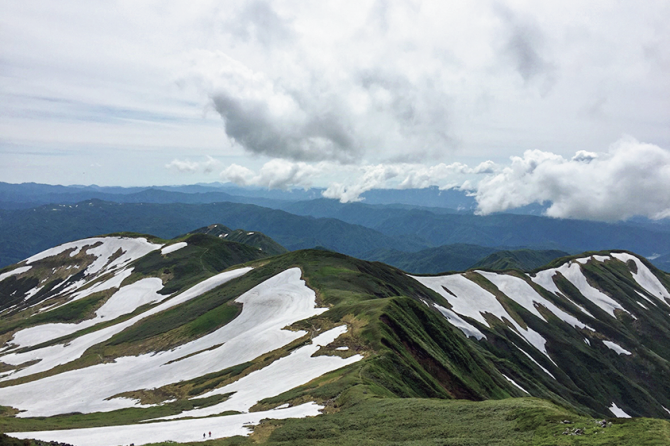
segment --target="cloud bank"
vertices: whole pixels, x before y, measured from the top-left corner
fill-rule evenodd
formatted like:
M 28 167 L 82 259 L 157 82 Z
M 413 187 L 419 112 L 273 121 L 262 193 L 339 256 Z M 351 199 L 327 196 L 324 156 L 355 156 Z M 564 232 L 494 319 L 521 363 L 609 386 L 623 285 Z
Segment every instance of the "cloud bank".
M 638 215 L 656 219 L 670 217 L 670 152 L 658 146 L 640 142 L 628 136 L 613 144 L 607 152 L 601 154 L 581 151 L 570 159 L 551 153 L 538 150 L 526 151 L 522 157 L 511 157 L 511 164 L 497 174 L 488 176 L 481 180 L 476 188 L 474 195 L 478 203 L 478 212 L 482 215 L 506 210 L 534 203 L 552 203 L 545 213 L 552 217 L 586 219 L 612 221 L 625 219 Z

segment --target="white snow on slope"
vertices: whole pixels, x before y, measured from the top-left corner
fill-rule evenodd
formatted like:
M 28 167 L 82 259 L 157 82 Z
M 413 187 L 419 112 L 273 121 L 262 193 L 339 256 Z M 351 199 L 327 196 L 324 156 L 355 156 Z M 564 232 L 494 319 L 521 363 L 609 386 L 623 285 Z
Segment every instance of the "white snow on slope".
M 131 275 L 134 268 L 130 268 L 118 270 L 111 278 L 94 284 L 85 289 L 75 292 L 72 300 L 78 300 L 98 292 L 120 287 L 123 281 Z
M 592 259 L 599 262 L 603 262 L 607 260 L 611 260 L 611 257 L 608 255 L 603 256 L 599 255 L 594 255 L 588 257 L 576 259 L 574 261 L 579 263 L 581 264 L 585 264 Z
M 495 296 L 461 274 L 429 277 L 425 276 L 409 276 L 443 296 L 452 306 L 452 311 L 458 315 L 468 316 L 486 325 L 490 326 L 484 317 L 483 313 L 489 313 L 501 319 L 505 318 L 525 340 L 549 357 L 545 346 L 546 341 L 541 335 L 530 328 L 524 329 L 510 316 Z M 457 326 L 467 334 L 476 333 L 477 329 L 466 322 L 462 318 Z M 444 289 L 445 287 L 458 297 L 455 297 Z M 464 327 L 469 330 L 464 331 Z
M 133 443 L 138 446 L 144 444 L 170 441 L 181 442 L 194 442 L 203 441 L 203 433 L 212 433 L 211 439 L 216 439 L 238 435 L 247 436 L 251 433 L 251 427 L 257 424 L 263 419 L 269 418 L 274 419 L 300 418 L 319 415 L 319 411 L 323 407 L 311 402 L 289 408 L 224 416 L 186 420 L 93 428 L 48 431 L 34 432 L 13 432 L 9 434 L 13 437 L 22 439 L 26 438 L 37 439 L 44 441 L 55 441 L 84 446 L 116 446 L 121 444 L 125 445 Z
M 64 364 L 78 359 L 89 347 L 107 340 L 142 319 L 192 299 L 226 282 L 242 275 L 251 270 L 251 268 L 241 268 L 236 270 L 221 273 L 200 283 L 171 299 L 151 309 L 128 320 L 100 330 L 78 337 L 65 345 L 59 344 L 23 353 L 14 353 L 0 357 L 1 361 L 9 364 L 16 365 L 35 360 L 40 358 L 41 361 L 7 377 L 0 378 L 0 380 L 13 379 L 48 370 L 60 364 Z M 40 343 L 53 338 L 48 337 L 51 333 L 46 331 Z M 37 335 L 33 332 L 30 339 L 34 340 Z M 48 331 L 54 327 L 45 327 Z M 0 390 L 0 398 L 4 394 Z M 36 330 L 44 326 L 37 326 Z
M 7 278 L 11 276 L 18 275 L 23 273 L 26 272 L 32 268 L 32 266 L 21 266 L 23 267 L 16 268 L 13 270 L 0 274 L 0 282 Z
M 475 337 L 478 341 L 486 336 L 478 329 L 472 325 L 467 322 L 457 314 L 449 309 L 438 304 L 434 304 L 434 305 L 450 323 L 458 328 L 469 337 Z
M 476 271 L 493 283 L 499 290 L 538 317 L 546 321 L 546 319 L 537 309 L 535 305 L 539 304 L 545 307 L 560 319 L 577 328 L 591 328 L 583 323 L 573 316 L 560 309 L 536 292 L 525 280 L 511 275 L 494 273 L 482 271 Z
M 239 316 L 226 325 L 210 334 L 171 350 L 136 356 L 117 358 L 114 363 L 100 364 L 83 369 L 74 370 L 16 386 L 0 388 L 0 403 L 25 410 L 18 415 L 24 417 L 56 415 L 60 413 L 109 411 L 134 405 L 134 401 L 124 398 L 104 399 L 123 392 L 158 387 L 183 380 L 188 380 L 252 360 L 263 354 L 281 347 L 303 336 L 305 331 L 291 331 L 282 329 L 295 322 L 324 312 L 328 308 L 316 308 L 315 294 L 301 279 L 301 271 L 297 268 L 292 268 L 268 279 L 235 300 L 244 306 Z M 152 309 L 148 313 L 180 299 L 180 295 Z
M 553 378 L 554 379 L 556 379 L 555 376 L 544 367 L 535 360 L 532 356 L 522 349 L 515 345 L 520 351 L 524 354 L 547 374 Z
M 581 294 L 603 310 L 615 317 L 614 310 L 618 309 L 626 311 L 619 303 L 599 290 L 590 285 L 583 274 L 579 263 L 573 262 L 568 262 L 557 268 L 547 270 L 537 273 L 535 277 L 530 277 L 534 282 L 546 289 L 553 292 L 559 292 L 551 278 L 555 273 L 559 272 L 579 290 Z
M 619 345 L 611 341 L 603 340 L 603 342 L 607 347 L 616 352 L 620 355 L 622 354 L 627 355 L 631 355 L 631 352 L 623 348 Z
M 187 246 L 187 242 L 179 242 L 168 246 L 161 249 L 161 254 L 164 255 L 174 252 Z
M 76 255 L 83 249 L 86 254 L 95 256 L 96 260 L 86 269 L 86 274 L 94 274 L 100 271 L 105 267 L 109 269 L 119 266 L 125 265 L 163 246 L 159 244 L 154 244 L 143 238 L 115 237 L 95 237 L 67 243 L 58 246 L 47 250 L 30 257 L 26 260 L 26 264 L 30 264 L 62 253 L 70 249 L 74 249 L 70 254 L 71 258 Z M 108 264 L 110 257 L 120 250 L 124 253 Z M 93 245 L 100 243 L 100 245 L 93 247 Z
M 161 280 L 157 278 L 146 278 L 122 288 L 111 296 L 96 312 L 96 317 L 74 324 L 57 323 L 34 326 L 20 331 L 15 334 L 11 342 L 22 347 L 33 346 L 50 339 L 54 339 L 71 334 L 83 329 L 128 313 L 132 313 L 135 309 L 145 304 L 152 303 L 168 297 L 157 293 L 163 286 Z
M 509 382 L 521 390 L 525 393 L 530 395 L 530 393 L 528 392 L 521 386 L 513 380 L 504 374 L 501 375 L 506 378 Z
M 331 371 L 335 370 L 363 359 L 362 355 L 355 355 L 345 359 L 338 356 L 312 356 L 322 346 L 328 345 L 347 330 L 347 326 L 340 326 L 323 333 L 312 340 L 312 344 L 307 345 L 296 350 L 288 356 L 279 359 L 268 366 L 252 373 L 230 384 L 202 395 L 197 398 L 203 398 L 235 392 L 227 401 L 205 408 L 186 411 L 177 415 L 161 418 L 170 419 L 189 417 L 203 417 L 220 413 L 230 410 L 246 412 L 260 400 L 278 395 L 308 382 Z
M 621 409 L 613 402 L 609 409 L 616 417 L 623 418 L 631 418 L 631 416 Z
M 612 256 L 625 263 L 631 259 L 637 266 L 637 272 L 631 271 L 633 277 L 639 285 L 652 295 L 656 297 L 661 301 L 667 305 L 667 303 L 662 299 L 670 299 L 670 293 L 663 285 L 657 277 L 651 272 L 647 266 L 634 256 L 624 253 L 614 253 Z

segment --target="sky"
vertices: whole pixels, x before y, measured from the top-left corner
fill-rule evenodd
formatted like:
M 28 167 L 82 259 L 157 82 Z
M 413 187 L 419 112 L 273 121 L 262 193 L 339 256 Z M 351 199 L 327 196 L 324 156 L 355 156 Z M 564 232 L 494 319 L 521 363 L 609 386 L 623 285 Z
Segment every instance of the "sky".
M 549 202 L 548 216 L 614 220 L 642 215 L 656 219 L 670 216 L 670 1 L 431 1 L 169 1 L 25 1 L 0 0 L 0 181 L 133 186 L 188 184 L 215 181 L 274 188 L 324 187 L 324 196 L 345 202 L 359 200 L 362 192 L 376 188 L 458 188 L 476 196 L 482 215 L 538 202 Z

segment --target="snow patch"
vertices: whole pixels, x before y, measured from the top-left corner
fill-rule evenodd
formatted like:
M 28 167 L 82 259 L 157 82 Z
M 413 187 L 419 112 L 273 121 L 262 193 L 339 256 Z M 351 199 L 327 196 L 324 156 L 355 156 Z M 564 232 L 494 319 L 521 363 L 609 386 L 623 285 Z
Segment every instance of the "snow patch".
M 0 274 L 0 282 L 11 276 L 18 275 L 23 273 L 26 272 L 32 268 L 32 266 L 22 266 L 11 271 Z
M 538 333 L 529 328 L 524 329 L 510 316 L 495 296 L 461 274 L 453 274 L 454 275 L 428 277 L 424 276 L 409 276 L 442 296 L 451 304 L 452 308 L 448 315 L 453 317 L 452 321 L 458 322 L 455 316 L 461 315 L 470 317 L 485 325 L 490 326 L 484 317 L 484 313 L 489 313 L 497 317 L 501 320 L 506 319 L 522 337 L 529 343 L 549 357 L 545 346 L 546 340 Z M 458 327 L 462 330 L 472 326 L 461 319 L 462 324 Z M 476 337 L 476 331 L 471 334 Z M 452 292 L 447 292 L 445 288 Z M 483 338 L 485 336 L 479 332 Z
M 248 436 L 251 432 L 251 427 L 256 425 L 263 419 L 269 418 L 274 419 L 300 418 L 319 415 L 323 406 L 311 402 L 294 407 L 226 416 L 164 422 L 79 429 L 32 432 L 11 432 L 11 436 L 22 439 L 27 438 L 89 446 L 115 446 L 121 444 L 133 444 L 138 445 L 171 441 L 178 442 L 196 442 L 204 440 L 203 433 L 212 433 L 211 437 L 207 436 L 206 439 L 217 439 L 239 435 Z
M 535 360 L 532 356 L 522 349 L 515 345 L 515 346 L 533 362 L 539 367 L 547 374 L 553 378 L 555 380 L 556 380 L 555 376 L 544 367 Z
M 631 416 L 621 409 L 613 402 L 609 409 L 616 417 L 621 418 L 631 418 Z
M 355 355 L 345 359 L 338 356 L 312 356 L 321 346 L 325 346 L 333 342 L 338 337 L 347 332 L 347 327 L 343 325 L 327 331 L 314 338 L 310 344 L 296 350 L 289 355 L 274 362 L 262 369 L 255 371 L 233 383 L 198 396 L 202 398 L 235 392 L 227 401 L 206 408 L 187 411 L 177 415 L 159 418 L 165 420 L 187 417 L 204 417 L 221 413 L 230 410 L 246 412 L 260 400 L 278 395 L 308 382 L 324 374 L 348 365 L 363 359 L 362 355 Z
M 236 270 L 225 272 L 212 277 L 187 290 L 175 297 L 155 307 L 126 321 L 114 325 L 79 337 L 64 345 L 56 345 L 45 347 L 27 352 L 9 354 L 2 357 L 2 361 L 9 364 L 16 365 L 39 359 L 39 362 L 16 373 L 12 378 L 26 376 L 48 370 L 55 366 L 76 360 L 90 347 L 108 339 L 139 321 L 149 316 L 173 307 L 196 297 L 226 282 L 242 275 L 251 270 L 251 268 L 241 268 Z M 84 327 L 80 324 L 46 324 L 17 332 L 18 338 L 15 342 L 27 342 L 33 345 L 61 336 L 75 332 Z M 33 382 L 33 386 L 40 387 L 43 382 L 53 378 L 62 381 L 64 376 L 76 376 L 80 373 L 87 377 L 87 371 L 97 366 L 70 372 Z M 12 393 L 9 389 L 15 389 L 23 386 L 19 385 L 9 388 L 5 388 L 5 392 Z M 160 279 L 149 279 L 157 287 Z M 69 382 L 69 386 L 76 387 L 76 382 Z M 45 394 L 53 393 L 55 398 L 56 393 L 53 389 Z M 95 373 L 88 378 L 95 380 Z M 58 384 L 54 384 L 54 389 L 58 388 Z M 46 402 L 48 398 L 41 396 Z M 26 383 L 29 389 L 31 383 Z M 4 394 L 0 389 L 0 396 Z M 115 379 L 123 380 L 117 376 Z M 62 390 L 67 393 L 67 388 Z
M 476 271 L 493 283 L 499 290 L 538 317 L 546 321 L 546 319 L 537 309 L 536 305 L 542 305 L 560 319 L 573 326 L 581 329 L 586 328 L 594 330 L 576 318 L 557 307 L 551 302 L 540 295 L 524 280 L 520 278 L 506 274 L 501 274 L 482 271 Z
M 639 285 L 652 295 L 658 298 L 667 305 L 663 298 L 670 299 L 670 294 L 657 277 L 653 274 L 649 268 L 636 257 L 625 253 L 617 253 L 611 255 L 625 263 L 630 260 L 634 262 L 637 268 L 637 272 L 631 271 L 633 277 Z
M 339 347 L 335 348 L 335 350 L 340 351 L 345 351 L 349 350 L 349 347 L 345 346 L 341 346 L 343 347 Z
M 187 242 L 179 242 L 165 247 L 161 249 L 161 254 L 164 255 L 174 252 L 187 246 Z
M 603 310 L 611 315 L 616 318 L 614 311 L 618 309 L 627 312 L 619 303 L 599 290 L 591 286 L 587 281 L 583 273 L 579 264 L 574 262 L 570 263 L 566 263 L 555 269 L 546 271 L 541 273 L 553 275 L 558 271 L 579 290 L 581 294 Z M 540 274 L 539 272 L 533 280 L 542 286 L 542 284 L 535 280 Z
M 15 386 L 0 388 L 0 399 L 4 404 L 21 409 L 20 417 L 47 416 L 72 412 L 103 412 L 133 406 L 128 400 L 119 398 L 105 399 L 123 392 L 158 387 L 184 380 L 191 379 L 249 361 L 296 340 L 305 335 L 305 331 L 292 331 L 283 329 L 297 321 L 323 313 L 327 308 L 316 308 L 316 295 L 301 278 L 301 269 L 291 268 L 261 283 L 235 300 L 244 306 L 238 317 L 214 332 L 170 350 L 134 356 L 116 358 L 115 362 L 100 364 L 67 372 Z M 142 318 L 182 303 L 252 269 L 241 269 L 220 274 L 130 320 L 91 334 L 100 337 L 89 342 L 68 360 L 76 359 L 88 347 L 105 339 Z M 335 363 L 338 368 L 360 358 L 325 357 L 309 358 L 310 364 Z M 292 363 L 291 373 L 297 373 L 295 368 L 304 351 L 300 349 L 285 359 Z M 44 360 L 26 369 L 28 374 L 33 373 Z M 277 368 L 285 363 L 277 361 L 263 371 L 273 366 Z M 330 330 L 327 335 L 335 337 L 339 332 Z M 271 377 L 269 382 L 281 381 Z M 108 328 L 112 332 L 101 334 Z M 71 342 L 78 342 L 86 335 Z M 315 348 L 316 343 L 307 347 Z
M 433 304 L 440 312 L 450 323 L 458 328 L 465 334 L 470 337 L 475 337 L 478 341 L 486 337 L 482 332 L 472 325 L 467 322 L 462 318 L 458 315 L 452 311 L 444 307 L 437 304 Z
M 513 380 L 504 374 L 501 375 L 505 378 L 512 384 L 527 394 L 531 395 L 530 394 L 529 392 L 528 392 L 521 386 Z
M 622 354 L 627 355 L 631 355 L 632 353 L 627 350 L 623 348 L 619 345 L 611 341 L 603 340 L 603 342 L 607 347 L 616 352 L 620 355 Z
M 108 269 L 124 265 L 162 247 L 162 245 L 149 242 L 146 238 L 112 237 L 95 237 L 66 243 L 39 253 L 27 259 L 25 263 L 29 264 L 54 256 L 58 255 L 70 249 L 74 249 L 70 254 L 71 258 L 83 250 L 88 255 L 94 255 L 96 259 L 86 270 L 86 274 L 95 274 L 101 271 L 105 267 Z M 110 257 L 120 249 L 124 253 L 110 263 Z

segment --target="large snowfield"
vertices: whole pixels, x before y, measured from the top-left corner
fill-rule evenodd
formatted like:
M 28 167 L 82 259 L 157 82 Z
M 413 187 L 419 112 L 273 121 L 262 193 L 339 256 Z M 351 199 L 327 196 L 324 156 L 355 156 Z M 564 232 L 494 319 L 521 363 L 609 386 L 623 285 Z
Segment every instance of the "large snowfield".
M 18 408 L 18 417 L 44 417 L 77 412 L 85 414 L 141 406 L 138 400 L 118 396 L 128 392 L 148 390 L 196 378 L 248 362 L 300 340 L 301 345 L 261 368 L 240 375 L 236 380 L 192 398 L 228 395 L 219 403 L 132 425 L 9 434 L 15 437 L 64 442 L 82 446 L 110 446 L 133 443 L 137 445 L 162 441 L 191 442 L 248 434 L 264 418 L 283 419 L 318 415 L 323 407 L 313 402 L 257 412 L 251 411 L 258 402 L 306 384 L 323 375 L 362 360 L 363 356 L 332 344 L 349 330 L 345 324 L 310 333 L 289 328 L 292 324 L 324 313 L 329 308 L 318 308 L 315 291 L 307 286 L 297 266 L 276 274 L 233 300 L 242 310 L 233 320 L 212 332 L 168 350 L 129 356 L 0 388 L 0 405 Z M 0 374 L 0 382 L 47 372 L 82 358 L 86 351 L 150 316 L 188 302 L 253 270 L 247 266 L 219 273 L 177 294 L 160 294 L 164 284 L 158 277 L 143 277 L 124 282 L 133 272 L 132 262 L 157 249 L 163 257 L 188 246 L 184 241 L 164 246 L 142 238 L 98 237 L 67 243 L 31 257 L 16 268 L 0 275 L 0 281 L 45 267 L 44 260 L 59 255 L 67 261 L 58 274 L 71 275 L 84 270 L 60 292 L 69 300 L 40 309 L 45 312 L 108 289 L 111 296 L 79 323 L 48 323 L 17 330 L 2 351 L 0 361 L 20 368 Z M 556 379 L 554 366 L 559 367 L 551 356 L 540 326 L 522 322 L 516 312 L 537 321 L 557 323 L 565 330 L 582 336 L 587 348 L 599 348 L 622 362 L 637 353 L 597 332 L 593 314 L 600 311 L 586 302 L 592 312 L 563 294 L 554 281 L 560 275 L 570 282 L 583 296 L 605 312 L 607 319 L 625 311 L 623 305 L 588 281 L 583 269 L 591 262 L 623 262 L 629 265 L 633 279 L 642 289 L 636 291 L 641 309 L 653 305 L 667 312 L 670 293 L 646 265 L 633 255 L 623 253 L 604 256 L 590 256 L 569 261 L 558 267 L 524 275 L 476 271 L 438 276 L 409 276 L 447 299 L 444 305 L 424 300 L 467 336 L 484 341 L 495 317 L 521 337 L 510 342 L 549 377 Z M 132 313 L 144 305 L 148 309 L 125 320 L 95 331 L 98 325 Z M 37 348 L 41 343 L 73 335 L 68 341 Z M 617 416 L 629 416 L 612 401 L 610 411 Z M 527 394 L 527 390 L 505 374 L 508 383 Z M 39 291 L 42 282 L 27 293 L 24 302 Z M 506 296 L 520 306 L 514 311 Z M 84 263 L 67 265 L 68 258 Z M 565 303 L 549 299 L 553 294 Z M 484 288 L 477 281 L 488 281 Z M 95 330 L 81 335 L 86 328 Z

